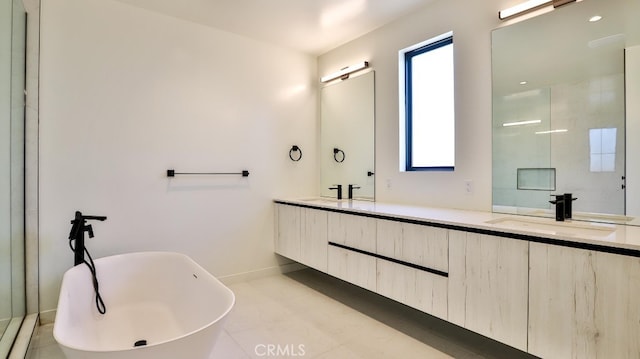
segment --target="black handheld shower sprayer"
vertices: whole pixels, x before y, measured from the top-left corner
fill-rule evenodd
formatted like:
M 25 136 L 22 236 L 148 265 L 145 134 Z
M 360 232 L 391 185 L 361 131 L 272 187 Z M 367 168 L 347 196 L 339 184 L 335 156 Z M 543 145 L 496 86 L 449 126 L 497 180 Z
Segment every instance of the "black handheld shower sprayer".
M 91 225 L 86 224 L 86 220 L 94 220 L 103 221 L 108 218 L 105 216 L 90 216 L 84 215 L 79 211 L 75 211 L 75 218 L 71 221 L 72 227 L 69 236 L 69 245 L 74 254 L 74 266 L 84 263 L 88 266 L 92 276 L 93 284 L 96 296 L 96 306 L 98 311 L 102 314 L 106 314 L 106 307 L 102 298 L 99 292 L 99 287 L 97 277 L 96 269 L 92 258 L 85 246 L 84 239 L 84 233 L 87 232 L 90 239 L 94 237 L 93 229 Z M 90 261 L 85 260 L 85 253 L 89 260 Z

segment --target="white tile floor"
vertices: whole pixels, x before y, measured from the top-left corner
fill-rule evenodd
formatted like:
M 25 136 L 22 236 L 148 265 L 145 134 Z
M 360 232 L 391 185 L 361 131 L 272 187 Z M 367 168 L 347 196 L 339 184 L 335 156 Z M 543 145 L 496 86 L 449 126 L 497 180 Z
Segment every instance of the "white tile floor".
M 236 305 L 230 314 L 212 357 L 222 359 L 293 357 L 325 359 L 356 358 L 370 359 L 388 358 L 529 358 L 529 356 L 374 294 L 313 270 L 304 270 L 283 275 L 278 275 L 229 285 L 236 295 Z M 28 359 L 64 359 L 63 355 L 52 337 L 52 325 L 39 327 L 38 335 L 34 338 Z M 289 355 L 272 356 L 269 352 L 269 345 L 275 346 Z

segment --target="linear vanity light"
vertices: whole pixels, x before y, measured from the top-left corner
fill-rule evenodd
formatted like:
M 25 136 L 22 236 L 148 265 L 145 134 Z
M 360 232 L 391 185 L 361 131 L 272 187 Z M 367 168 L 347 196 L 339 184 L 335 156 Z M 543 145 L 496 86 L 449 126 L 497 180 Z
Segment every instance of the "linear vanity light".
M 513 122 L 503 123 L 502 126 L 504 127 L 517 126 L 531 124 L 536 124 L 541 123 L 541 120 L 529 120 L 527 121 L 523 121 Z
M 499 19 L 503 20 L 511 18 L 517 16 L 552 5 L 555 8 L 565 5 L 572 2 L 574 2 L 577 0 L 529 0 L 522 3 L 506 9 L 499 11 L 498 15 Z
M 342 78 L 344 79 L 348 78 L 350 74 L 364 69 L 368 67 L 369 63 L 367 61 L 363 61 L 358 63 L 344 68 L 338 71 L 322 77 L 320 80 L 323 83 L 329 82 L 338 78 Z

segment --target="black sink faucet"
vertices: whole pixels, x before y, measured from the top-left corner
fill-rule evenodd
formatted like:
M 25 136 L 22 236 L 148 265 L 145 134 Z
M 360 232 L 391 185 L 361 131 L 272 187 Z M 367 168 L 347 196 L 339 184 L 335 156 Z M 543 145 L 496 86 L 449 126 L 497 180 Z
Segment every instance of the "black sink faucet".
M 348 187 L 348 199 L 353 199 L 353 190 L 355 189 L 359 189 L 362 188 L 358 186 L 353 184 L 349 184 Z
M 554 201 L 548 201 L 556 206 L 556 221 L 563 221 L 566 219 L 572 219 L 572 202 L 578 199 L 574 198 L 572 193 L 565 193 L 560 195 L 550 195 L 556 198 Z
M 553 195 L 551 196 L 555 196 L 556 200 L 549 201 L 550 203 L 555 205 L 555 220 L 558 221 L 564 221 L 565 219 L 565 204 L 564 195 Z
M 565 218 L 567 219 L 571 219 L 572 217 L 572 202 L 578 199 L 573 197 L 572 193 L 564 193 L 563 198 L 564 202 L 564 206 Z
M 89 239 L 94 237 L 92 226 L 86 224 L 86 220 L 96 220 L 103 221 L 107 219 L 107 216 L 90 216 L 84 215 L 79 211 L 75 211 L 75 219 L 71 221 L 72 227 L 69 236 L 69 241 L 73 240 L 75 244 L 72 248 L 74 252 L 74 266 L 84 263 L 85 250 L 84 237 L 84 233 L 88 231 Z
M 336 184 L 335 187 L 329 187 L 330 190 L 337 190 L 337 199 L 340 200 L 342 199 L 342 185 L 338 184 Z

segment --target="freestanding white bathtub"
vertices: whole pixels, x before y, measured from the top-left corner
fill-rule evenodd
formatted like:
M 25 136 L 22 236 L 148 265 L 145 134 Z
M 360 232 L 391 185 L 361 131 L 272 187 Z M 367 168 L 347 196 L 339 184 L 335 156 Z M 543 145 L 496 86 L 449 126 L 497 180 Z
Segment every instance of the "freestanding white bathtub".
M 100 258 L 95 261 L 101 295 L 106 305 L 106 312 L 103 316 L 97 310 L 90 271 L 86 265 L 80 265 L 70 269 L 64 274 L 53 334 L 68 359 L 106 358 L 111 359 L 188 359 L 208 359 L 212 352 L 216 339 L 220 332 L 225 318 L 234 305 L 235 299 L 233 292 L 186 255 L 169 252 L 140 252 Z

